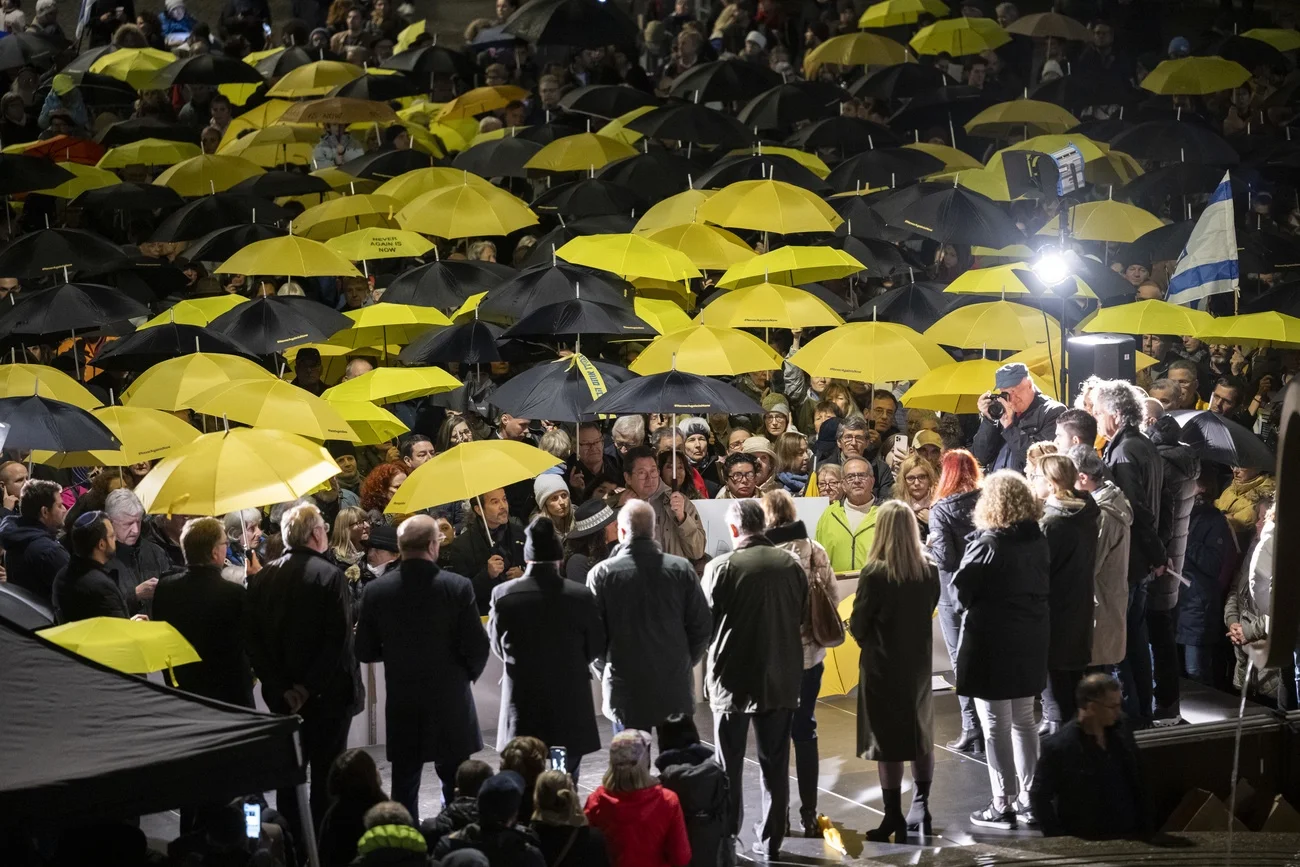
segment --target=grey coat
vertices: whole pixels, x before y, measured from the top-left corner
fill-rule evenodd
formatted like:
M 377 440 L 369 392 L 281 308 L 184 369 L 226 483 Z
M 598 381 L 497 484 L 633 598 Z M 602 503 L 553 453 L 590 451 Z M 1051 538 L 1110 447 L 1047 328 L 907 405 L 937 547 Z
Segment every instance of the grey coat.
M 1107 482 L 1092 494 L 1101 511 L 1094 569 L 1094 620 L 1091 665 L 1114 665 L 1122 661 L 1126 653 L 1126 620 L 1128 600 L 1128 567 L 1132 511 L 1122 491 L 1114 483 Z
M 706 660 L 705 692 L 714 713 L 762 713 L 779 709 L 796 709 L 803 669 L 801 628 L 808 603 L 807 577 L 794 555 L 774 546 L 764 535 L 745 537 L 733 551 L 709 562 L 701 582 L 712 613 L 712 635 Z
M 1164 543 L 1171 569 L 1155 579 L 1148 588 L 1148 610 L 1169 610 L 1177 606 L 1180 584 L 1174 573 L 1182 574 L 1192 508 L 1195 501 L 1197 479 L 1200 475 L 1201 465 L 1198 455 L 1188 446 L 1180 443 L 1181 426 L 1170 416 L 1162 416 L 1151 429 L 1150 438 L 1161 458 L 1163 474 L 1158 522 L 1160 539 Z
M 861 572 L 849 626 L 861 650 L 858 701 L 858 756 L 874 761 L 910 761 L 933 751 L 933 716 L 931 674 L 931 615 L 939 601 L 940 583 L 937 568 L 929 565 L 924 579 L 902 582 L 891 580 L 886 565 L 878 561 L 869 563 Z
M 587 577 L 587 586 L 594 595 L 607 640 L 605 655 L 600 665 L 604 716 L 633 727 L 650 728 L 674 713 L 692 713 L 695 706 L 692 671 L 708 646 L 712 618 L 693 566 L 683 558 L 664 553 L 654 539 L 632 538 L 611 556 L 592 567 Z

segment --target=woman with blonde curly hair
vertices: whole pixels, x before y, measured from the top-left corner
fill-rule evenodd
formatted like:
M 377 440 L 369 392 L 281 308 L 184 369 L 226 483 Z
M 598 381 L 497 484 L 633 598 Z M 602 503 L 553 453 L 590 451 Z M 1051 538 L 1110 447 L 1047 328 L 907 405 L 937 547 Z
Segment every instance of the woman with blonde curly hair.
M 975 529 L 952 584 L 964 615 L 956 668 L 956 693 L 973 698 L 985 735 L 992 799 L 988 807 L 970 814 L 971 823 L 978 826 L 1008 830 L 1016 828 L 1018 817 L 1030 823 L 1029 794 L 1039 749 L 1033 702 L 1046 686 L 1050 623 L 1049 619 L 1050 555 L 1048 543 L 1039 526 L 1043 508 L 1020 473 L 1002 470 L 985 477 L 974 513 Z

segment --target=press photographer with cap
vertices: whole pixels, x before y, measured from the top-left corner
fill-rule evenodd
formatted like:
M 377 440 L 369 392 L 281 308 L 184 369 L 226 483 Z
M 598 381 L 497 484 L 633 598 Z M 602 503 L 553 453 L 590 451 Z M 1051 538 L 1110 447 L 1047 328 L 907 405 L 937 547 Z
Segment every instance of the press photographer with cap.
M 995 377 L 995 390 L 981 395 L 977 404 L 981 420 L 970 450 L 989 472 L 1008 468 L 1023 473 L 1028 448 L 1033 442 L 1054 440 L 1056 420 L 1066 408 L 1063 404 L 1044 395 L 1035 386 L 1025 364 L 1009 363 L 998 368 Z

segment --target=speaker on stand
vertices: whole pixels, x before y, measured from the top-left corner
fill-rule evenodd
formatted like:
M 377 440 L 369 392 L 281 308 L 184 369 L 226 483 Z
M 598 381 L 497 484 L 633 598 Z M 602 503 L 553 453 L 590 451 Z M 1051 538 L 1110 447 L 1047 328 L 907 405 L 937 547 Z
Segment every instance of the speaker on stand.
M 1077 394 L 1081 383 L 1089 377 L 1094 375 L 1103 379 L 1122 379 L 1133 383 L 1136 375 L 1136 345 L 1132 336 L 1113 334 L 1085 334 L 1066 339 L 1068 362 L 1068 390 L 1061 400 L 1069 406 L 1073 395 Z

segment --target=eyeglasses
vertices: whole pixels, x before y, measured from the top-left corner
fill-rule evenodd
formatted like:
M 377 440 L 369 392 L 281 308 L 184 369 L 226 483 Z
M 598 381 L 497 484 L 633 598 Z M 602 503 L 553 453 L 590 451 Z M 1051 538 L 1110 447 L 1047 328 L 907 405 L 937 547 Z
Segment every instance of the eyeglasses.
M 908 483 L 929 483 L 929 476 L 925 474 L 913 474 L 905 477 L 905 481 Z
M 649 469 L 645 470 L 636 470 L 631 473 L 632 477 L 646 479 L 652 478 L 658 475 L 658 471 L 655 469 Z
M 585 442 L 579 441 L 579 446 L 580 450 L 598 450 L 602 448 L 603 442 L 602 440 L 597 440 L 595 441 Z
M 853 474 L 847 474 L 842 477 L 843 481 L 853 483 L 865 482 L 872 479 L 872 475 L 868 473 L 855 473 Z
M 849 433 L 845 433 L 841 435 L 841 440 L 848 442 L 866 442 L 867 438 L 865 434 Z
M 736 482 L 751 480 L 756 477 L 756 473 L 753 471 L 738 471 L 729 474 L 727 478 L 731 481 Z

